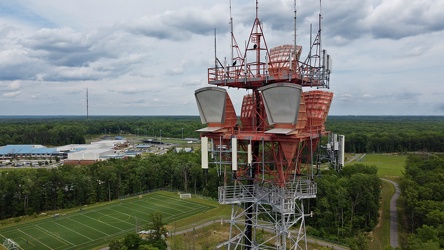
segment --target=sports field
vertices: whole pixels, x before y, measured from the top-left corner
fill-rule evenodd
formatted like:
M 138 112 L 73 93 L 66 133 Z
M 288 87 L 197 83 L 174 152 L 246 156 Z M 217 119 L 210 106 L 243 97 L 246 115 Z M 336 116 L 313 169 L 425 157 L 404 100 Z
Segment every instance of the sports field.
M 162 211 L 164 222 L 168 223 L 204 212 L 215 207 L 195 202 L 189 199 L 180 199 L 177 193 L 171 193 L 162 191 L 143 195 L 144 196 L 123 200 L 99 207 L 91 208 L 86 207 L 80 210 L 66 214 L 48 215 L 45 219 L 26 222 L 2 228 L 0 228 L 0 245 L 7 239 L 11 239 L 20 245 L 20 249 L 90 249 L 94 247 L 106 244 L 115 237 L 126 233 L 144 229 L 149 221 L 149 215 L 155 211 Z

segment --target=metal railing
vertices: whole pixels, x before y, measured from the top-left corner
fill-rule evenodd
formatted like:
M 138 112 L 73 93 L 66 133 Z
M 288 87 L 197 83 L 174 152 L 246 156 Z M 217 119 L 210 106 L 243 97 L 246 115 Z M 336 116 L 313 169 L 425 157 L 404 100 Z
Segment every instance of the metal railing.
M 315 198 L 317 191 L 317 184 L 313 181 L 309 179 L 299 179 L 289 183 L 284 187 L 272 187 L 262 186 L 258 184 L 250 185 L 244 185 L 239 182 L 231 186 L 219 186 L 219 195 L 218 199 L 220 204 L 237 204 L 249 202 L 258 202 L 271 205 L 276 209 L 283 212 L 290 212 L 295 211 L 296 203 L 303 199 Z

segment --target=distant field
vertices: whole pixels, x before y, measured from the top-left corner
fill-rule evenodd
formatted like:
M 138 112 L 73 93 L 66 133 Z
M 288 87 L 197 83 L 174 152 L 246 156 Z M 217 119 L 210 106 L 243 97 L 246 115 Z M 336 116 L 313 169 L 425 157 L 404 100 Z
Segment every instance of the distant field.
M 357 161 L 353 161 L 348 164 L 360 163 L 371 166 L 376 166 L 378 169 L 378 176 L 383 177 L 389 178 L 394 177 L 402 177 L 405 163 L 407 156 L 403 155 L 396 155 L 374 154 L 365 154 L 365 156 Z
M 7 238 L 11 239 L 18 243 L 21 249 L 89 249 L 106 244 L 112 239 L 116 237 L 135 230 L 137 226 L 140 230 L 144 229 L 149 221 L 149 215 L 155 211 L 161 211 L 165 222 L 168 223 L 202 213 L 203 213 L 215 207 L 213 206 L 200 203 L 187 199 L 179 199 L 177 193 L 163 192 L 154 192 L 156 193 L 147 194 L 140 198 L 137 197 L 120 201 L 107 205 L 91 208 L 86 207 L 79 211 L 63 214 L 49 216 L 45 219 L 26 222 L 0 228 L 0 245 Z

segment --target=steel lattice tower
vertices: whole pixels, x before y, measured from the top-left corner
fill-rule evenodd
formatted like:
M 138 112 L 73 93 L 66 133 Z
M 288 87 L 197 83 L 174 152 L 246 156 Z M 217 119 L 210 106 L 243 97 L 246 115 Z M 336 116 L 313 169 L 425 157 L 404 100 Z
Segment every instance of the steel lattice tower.
M 321 90 L 303 91 L 303 87 L 328 88 L 330 77 L 330 58 L 325 51 L 320 50 L 320 28 L 306 61 L 300 61 L 301 46 L 293 45 L 282 45 L 269 50 L 264 37 L 263 28 L 258 16 L 256 0 L 256 15 L 244 53 L 240 53 L 232 32 L 232 50 L 238 51 L 238 56 L 231 56 L 231 62 L 222 64 L 216 57 L 215 68 L 208 68 L 208 83 L 213 86 L 197 89 L 195 94 L 202 122 L 208 126 L 200 130 L 202 145 L 202 167 L 206 172 L 210 164 L 217 167 L 224 180 L 218 191 L 220 204 L 232 204 L 232 209 L 229 240 L 223 245 L 230 249 L 306 249 L 305 217 L 311 215 L 304 206 L 304 200 L 316 198 L 317 186 L 313 179 L 313 166 L 317 164 L 315 153 L 322 136 L 327 134 L 324 124 L 327 117 L 333 93 Z M 239 125 L 236 113 L 226 88 L 246 89 L 250 93 L 243 97 Z

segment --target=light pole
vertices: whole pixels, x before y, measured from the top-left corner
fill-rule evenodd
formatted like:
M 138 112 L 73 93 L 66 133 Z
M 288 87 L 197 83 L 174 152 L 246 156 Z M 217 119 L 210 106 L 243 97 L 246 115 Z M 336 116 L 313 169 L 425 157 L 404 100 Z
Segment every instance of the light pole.
M 182 141 L 183 139 L 183 127 L 181 128 L 182 132 Z

